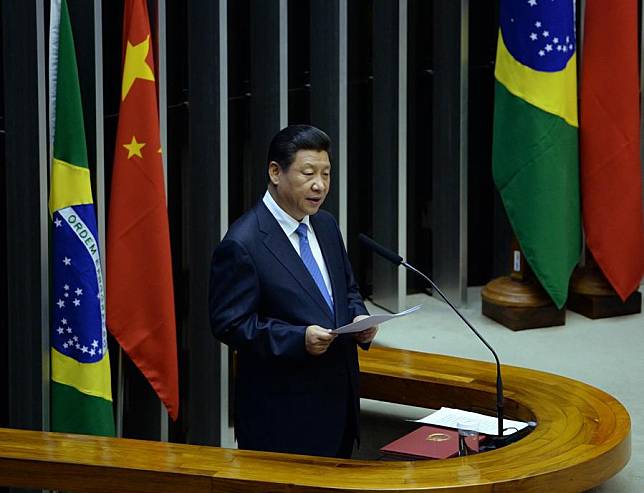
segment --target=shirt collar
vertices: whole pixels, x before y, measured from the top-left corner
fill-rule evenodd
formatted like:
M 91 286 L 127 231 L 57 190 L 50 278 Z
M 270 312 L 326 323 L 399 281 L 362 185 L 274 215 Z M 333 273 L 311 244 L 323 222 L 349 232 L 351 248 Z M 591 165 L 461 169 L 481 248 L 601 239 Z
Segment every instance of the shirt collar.
M 287 236 L 289 236 L 295 232 L 299 226 L 300 222 L 306 224 L 308 229 L 310 229 L 310 216 L 307 215 L 299 222 L 291 216 L 278 205 L 268 190 L 267 190 L 263 197 L 263 202 L 282 228 Z

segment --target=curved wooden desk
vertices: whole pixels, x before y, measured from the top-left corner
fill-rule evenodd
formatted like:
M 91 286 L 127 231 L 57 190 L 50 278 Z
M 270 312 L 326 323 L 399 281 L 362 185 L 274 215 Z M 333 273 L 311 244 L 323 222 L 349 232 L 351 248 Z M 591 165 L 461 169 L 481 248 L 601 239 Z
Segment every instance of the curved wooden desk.
M 347 491 L 534 492 L 551 491 L 559 493 L 584 491 L 601 483 L 622 469 L 630 458 L 630 418 L 623 406 L 607 393 L 577 381 L 537 371 L 504 366 L 504 376 L 507 416 L 537 420 L 538 427 L 523 440 L 501 449 L 473 456 L 436 461 L 392 462 L 338 460 L 313 457 L 244 451 L 199 446 L 27 431 L 0 429 L 0 485 L 43 488 L 85 492 L 113 491 L 126 492 L 298 492 Z M 495 373 L 493 364 L 450 357 L 390 349 L 374 348 L 360 356 L 364 397 L 427 407 L 446 406 L 468 408 L 494 409 Z

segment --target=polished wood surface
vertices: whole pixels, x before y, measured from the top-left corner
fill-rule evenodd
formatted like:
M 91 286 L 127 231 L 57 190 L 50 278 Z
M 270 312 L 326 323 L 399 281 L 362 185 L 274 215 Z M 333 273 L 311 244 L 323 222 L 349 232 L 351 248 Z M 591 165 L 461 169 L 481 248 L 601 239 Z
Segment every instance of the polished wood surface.
M 84 492 L 289 492 L 355 491 L 526 492 L 582 492 L 600 484 L 623 468 L 630 458 L 630 418 L 623 406 L 609 394 L 577 381 L 537 371 L 503 366 L 507 416 L 538 421 L 538 427 L 523 440 L 502 449 L 467 457 L 435 461 L 389 462 L 341 460 L 292 455 L 233 450 L 210 447 L 5 429 L 0 429 L 0 485 Z M 495 401 L 495 370 L 492 364 L 477 361 L 391 349 L 373 348 L 361 354 L 363 396 L 371 398 L 426 407 L 444 406 L 493 410 Z

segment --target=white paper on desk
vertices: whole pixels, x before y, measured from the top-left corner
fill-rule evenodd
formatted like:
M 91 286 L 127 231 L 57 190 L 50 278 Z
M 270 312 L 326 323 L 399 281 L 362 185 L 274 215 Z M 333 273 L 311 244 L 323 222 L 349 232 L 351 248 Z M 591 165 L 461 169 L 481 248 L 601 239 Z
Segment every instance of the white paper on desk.
M 376 325 L 382 324 L 392 319 L 404 316 L 414 312 L 420 309 L 422 305 L 418 305 L 398 313 L 392 314 L 382 314 L 372 315 L 362 320 L 345 325 L 332 331 L 335 334 L 339 334 L 360 332 Z
M 417 422 L 452 428 L 456 429 L 458 422 L 464 418 L 476 421 L 479 423 L 478 429 L 479 433 L 490 435 L 497 435 L 498 431 L 498 421 L 496 417 L 489 416 L 478 413 L 443 407 L 430 415 L 415 421 Z M 504 435 L 510 435 L 528 426 L 526 422 L 504 419 L 503 421 Z

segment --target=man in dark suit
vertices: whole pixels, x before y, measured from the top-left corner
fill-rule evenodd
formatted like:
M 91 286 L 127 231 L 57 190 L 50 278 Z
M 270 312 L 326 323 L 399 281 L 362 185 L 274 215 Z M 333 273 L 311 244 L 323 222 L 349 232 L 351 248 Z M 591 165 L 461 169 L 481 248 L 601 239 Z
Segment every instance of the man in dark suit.
M 376 334 L 376 326 L 356 334 L 334 335 L 331 330 L 368 315 L 359 293 L 336 221 L 328 212 L 319 210 L 329 190 L 331 166 L 329 137 L 323 132 L 312 126 L 294 125 L 281 130 L 271 142 L 268 157 L 268 190 L 261 201 L 232 225 L 212 257 L 209 304 L 211 324 L 214 336 L 237 351 L 235 398 L 235 434 L 240 448 L 349 458 L 358 433 L 359 407 L 357 344 L 366 349 Z

